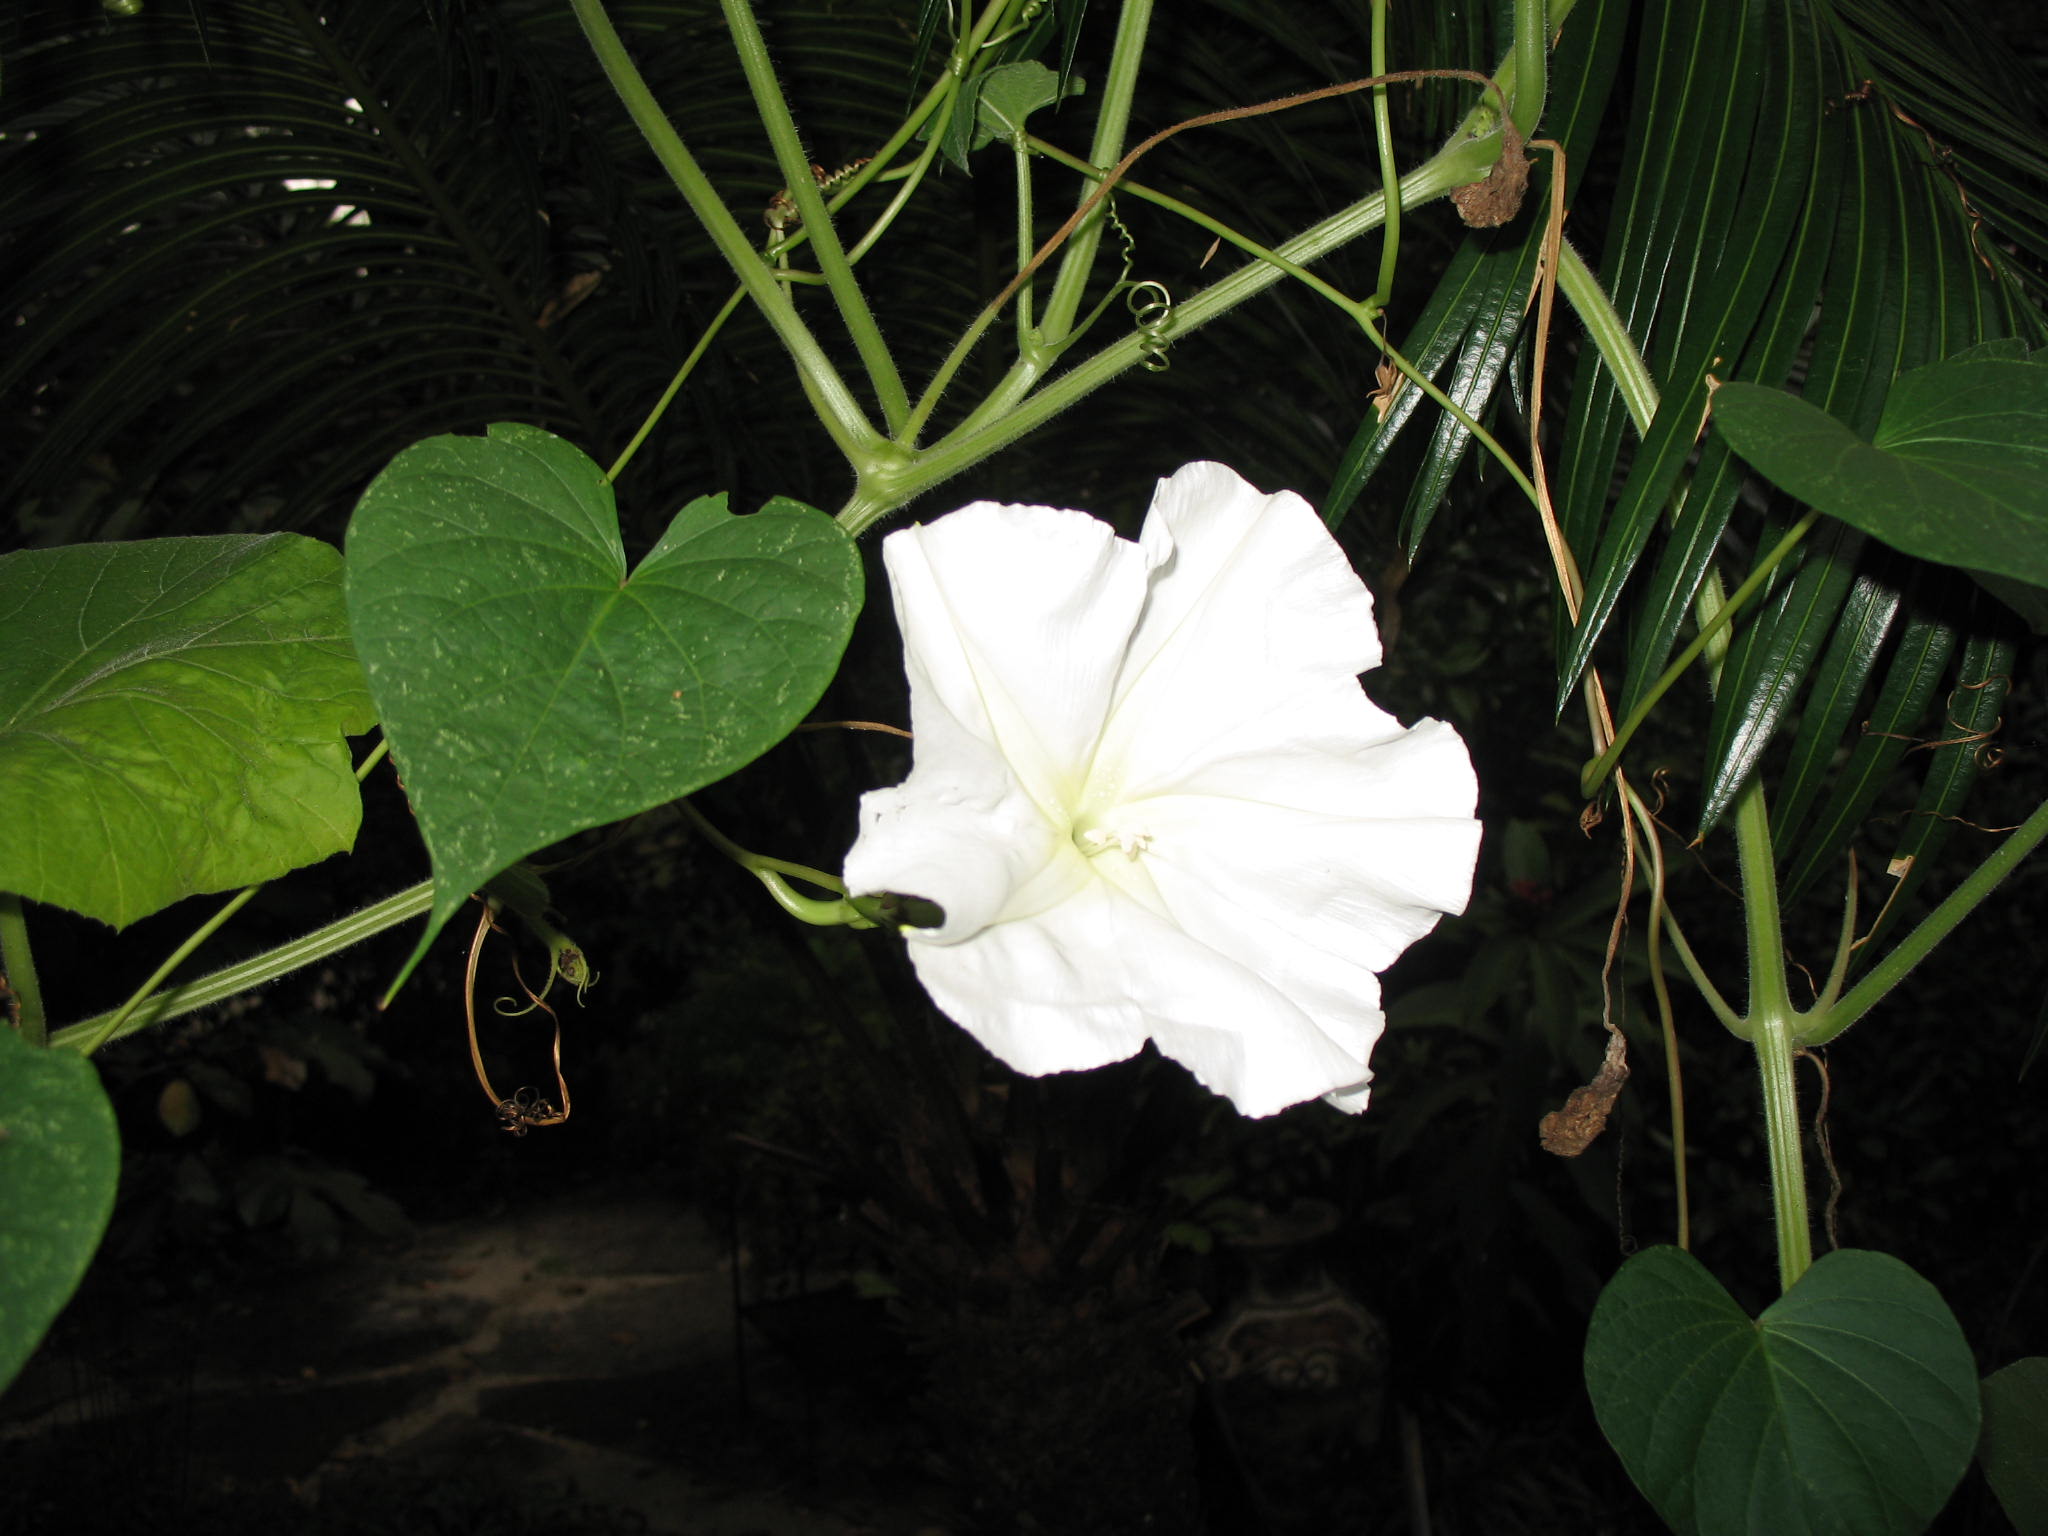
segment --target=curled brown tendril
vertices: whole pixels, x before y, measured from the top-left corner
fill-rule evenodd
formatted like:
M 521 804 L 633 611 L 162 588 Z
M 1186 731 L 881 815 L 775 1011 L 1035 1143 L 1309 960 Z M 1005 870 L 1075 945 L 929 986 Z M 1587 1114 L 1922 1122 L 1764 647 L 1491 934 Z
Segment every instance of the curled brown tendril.
M 520 1137 L 534 1128 L 563 1124 L 571 1115 L 571 1099 L 561 1065 L 561 1026 L 556 1011 L 526 985 L 514 957 L 513 976 L 533 1007 L 547 1013 L 554 1024 L 552 1063 L 560 1096 L 560 1107 L 534 1089 L 523 1087 L 508 1097 L 501 1096 L 492 1084 L 482 1059 L 476 1028 L 475 991 L 481 952 L 488 933 L 500 931 L 492 903 L 485 901 L 471 942 L 466 973 L 464 998 L 467 1035 L 473 1068 L 486 1097 L 493 1105 L 503 1130 Z

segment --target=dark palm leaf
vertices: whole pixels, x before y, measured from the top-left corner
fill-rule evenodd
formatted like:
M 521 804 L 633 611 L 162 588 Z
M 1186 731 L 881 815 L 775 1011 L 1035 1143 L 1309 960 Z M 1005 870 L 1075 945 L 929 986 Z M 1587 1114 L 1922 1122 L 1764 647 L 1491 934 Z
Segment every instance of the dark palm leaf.
M 368 477 L 411 440 L 513 417 L 550 428 L 602 458 L 634 430 L 733 283 L 646 152 L 561 3 L 350 6 L 322 14 L 296 0 L 218 0 L 200 33 L 193 13 L 167 5 L 130 20 L 82 23 L 74 4 L 26 5 L 0 23 L 8 71 L 0 180 L 0 293 L 15 330 L 0 376 L 11 403 L 5 494 L 29 541 L 244 525 L 326 527 Z M 686 491 L 838 495 L 844 471 L 822 458 L 778 347 L 763 327 L 739 321 L 703 368 L 700 385 L 644 450 L 627 495 L 668 512 Z M 714 3 L 620 5 L 617 17 L 658 91 L 743 220 L 777 190 L 777 175 Z M 769 24 L 815 155 L 836 165 L 870 152 L 892 127 L 905 56 L 877 4 L 775 10 Z M 950 250 L 913 221 L 889 252 L 902 306 L 891 334 L 934 352 L 970 295 L 948 270 Z
M 408 7 L 360 7 L 323 19 L 295 0 L 209 6 L 203 37 L 192 14 L 170 6 L 119 23 L 82 27 L 68 4 L 22 8 L 7 23 L 9 151 L 0 192 L 0 224 L 11 232 L 0 290 L 16 336 L 0 377 L 17 402 L 5 495 L 31 522 L 60 508 L 87 465 L 106 481 L 102 509 L 81 528 L 44 527 L 44 536 L 113 531 L 124 507 L 149 502 L 156 532 L 250 518 L 296 523 L 318 509 L 310 499 L 369 475 L 420 427 L 448 431 L 516 413 L 601 450 L 616 409 L 579 376 L 590 327 L 550 315 L 548 304 L 598 259 L 551 228 L 546 172 L 561 178 L 577 157 L 559 88 L 528 64 L 487 14 L 449 14 L 438 31 Z
M 1800 383 L 1806 397 L 1868 432 L 1897 372 L 1994 336 L 2041 334 L 2042 320 L 2027 298 L 2048 266 L 2048 206 L 2038 85 L 2020 77 L 1964 10 L 1907 11 L 1888 0 L 1749 0 L 1732 7 L 1666 0 L 1640 12 L 1625 157 L 1613 172 L 1596 163 L 1573 201 L 1574 222 L 1608 230 L 1597 268 L 1664 390 L 1660 413 L 1639 441 L 1594 350 L 1583 347 L 1553 481 L 1567 538 L 1583 564 L 1588 593 L 1580 623 L 1560 637 L 1559 704 L 1597 654 L 1615 656 L 1621 712 L 1636 706 L 1668 664 L 1710 573 L 1730 588 L 1791 521 L 1742 512 L 1744 467 L 1703 425 L 1711 376 Z M 1711 826 L 1784 727 L 1800 725 L 1787 780 L 1789 834 L 1825 806 L 1793 848 L 1797 887 L 1838 854 L 1897 756 L 1853 739 L 1874 692 L 1897 733 L 1927 728 L 1947 674 L 1926 663 L 1994 643 L 1963 645 L 1952 600 L 1902 619 L 1899 560 L 1824 522 L 1752 604 L 1715 681 L 1700 825 Z M 1410 340 L 1419 362 L 1460 385 L 1467 408 L 1481 411 L 1504 370 L 1491 363 L 1513 321 L 1497 300 L 1520 271 L 1483 281 L 1480 255 L 1468 248 L 1453 264 Z M 1442 423 L 1414 478 L 1405 531 L 1418 538 L 1440 498 L 1463 435 Z M 1398 403 L 1384 427 L 1367 419 L 1337 480 L 1337 504 L 1385 461 L 1413 401 Z M 1964 775 L 1953 760 L 1928 794 L 1952 815 Z M 1583 7 L 1566 20 L 1565 43 L 1598 32 L 1599 13 Z M 1557 113 L 1579 67 L 1559 50 Z M 1828 772 L 1846 733 L 1853 738 L 1842 778 Z M 1919 662 L 1907 662 L 1904 634 L 1920 636 Z

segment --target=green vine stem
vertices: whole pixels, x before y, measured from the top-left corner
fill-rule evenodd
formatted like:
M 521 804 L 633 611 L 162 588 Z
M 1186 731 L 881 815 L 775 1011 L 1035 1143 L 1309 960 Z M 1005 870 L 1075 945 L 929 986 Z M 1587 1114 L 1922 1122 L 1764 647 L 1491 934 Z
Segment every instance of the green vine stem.
M 1400 244 L 1400 211 L 1399 182 L 1393 144 L 1388 86 L 1382 85 L 1373 91 L 1372 112 L 1382 186 L 1389 194 L 1377 285 L 1371 301 L 1376 309 L 1383 310 L 1391 300 Z M 1372 0 L 1370 73 L 1377 76 L 1388 73 L 1387 50 L 1387 0 Z
M 1149 356 L 1150 337 L 1134 333 L 1112 343 L 1026 399 L 1015 368 L 995 394 L 937 444 L 857 469 L 856 487 L 837 515 L 849 533 L 859 534 L 922 493 L 1017 441 Z M 1517 69 L 1512 53 L 1490 80 L 1491 87 L 1458 126 L 1443 149 L 1398 182 L 1396 193 L 1404 207 L 1430 201 L 1483 177 L 1502 151 L 1502 131 L 1496 97 L 1512 101 Z M 1273 253 L 1294 267 L 1305 266 L 1385 223 L 1386 195 L 1379 191 L 1319 222 Z M 1256 262 L 1226 276 L 1175 308 L 1175 334 L 1183 336 L 1292 274 L 1268 262 Z M 990 319 L 985 309 L 946 365 L 955 368 Z M 1556 0 L 1549 22 L 1559 25 L 1573 8 L 1573 0 Z
M 1662 846 L 1653 815 L 1623 775 L 1619 782 L 1626 813 L 1638 822 L 1649 855 L 1651 911 L 1647 938 L 1648 966 L 1666 1061 L 1674 1175 L 1676 1244 L 1683 1249 L 1690 1249 L 1690 1209 L 1687 1170 L 1687 1135 L 1681 1064 L 1674 1013 L 1659 944 L 1661 919 L 1669 917 L 1665 901 L 1666 875 Z
M 198 948 L 263 889 L 263 882 L 244 888 L 190 934 L 121 1007 L 59 1033 L 68 1046 L 88 1056 L 112 1039 L 133 1031 L 124 1025 L 159 994 L 158 989 Z M 389 754 L 389 741 L 379 738 L 353 772 L 359 785 Z M 260 956 L 235 970 L 261 966 L 267 957 Z M 263 973 L 251 985 L 280 973 Z
M 224 903 L 214 915 L 195 929 L 124 1003 L 110 1014 L 101 1016 L 104 1020 L 97 1033 L 84 1037 L 74 1048 L 81 1054 L 90 1056 L 109 1040 L 124 1032 L 122 1027 L 156 992 L 159 987 L 209 938 L 248 903 L 264 886 L 257 884 L 244 888 Z
M 1546 16 L 1546 0 L 1515 0 L 1513 58 L 1516 65 L 1515 89 L 1512 94 L 1512 115 L 1518 131 L 1525 140 L 1535 136 L 1546 102 L 1549 35 L 1553 24 L 1561 22 L 1568 7 L 1559 5 L 1554 16 Z
M 740 846 L 724 835 L 687 800 L 678 802 L 686 817 L 706 839 L 740 867 L 760 880 L 770 895 L 785 912 L 813 926 L 846 926 L 861 929 L 877 926 L 848 899 L 845 884 L 836 877 L 810 867 L 755 853 Z M 805 897 L 789 886 L 785 875 L 837 894 L 833 901 Z
M 1032 169 L 1030 153 L 1023 135 L 1018 134 L 1012 146 L 1015 198 L 1017 265 L 1020 270 L 1028 261 L 1033 251 L 1032 235 L 1033 225 Z M 1018 352 L 1021 357 L 1031 350 L 1033 340 L 1033 289 L 1028 282 L 1016 295 L 1015 320 Z M 925 399 L 936 403 L 933 395 L 928 392 Z
M 1858 917 L 1858 864 L 1853 848 L 1847 855 L 1848 875 L 1845 892 L 1843 917 L 1838 936 L 1836 951 L 1827 977 L 1811 1015 L 1817 1017 L 1823 1016 L 1839 1002 L 1856 946 L 1856 932 Z
M 799 379 L 822 424 L 860 476 L 873 473 L 895 455 L 892 445 L 873 428 L 845 383 L 798 314 L 791 297 L 759 255 L 663 113 L 606 14 L 602 0 L 570 0 L 588 42 L 618 96 L 667 173 L 796 364 Z M 806 165 L 798 183 L 811 182 L 810 192 L 817 192 Z
M 1006 413 L 989 419 L 984 411 L 929 448 L 899 460 L 878 464 L 861 477 L 837 517 L 850 534 L 860 533 L 921 494 L 1034 431 L 1147 357 L 1148 337 L 1134 332 L 1109 344 Z M 1175 308 L 1175 334 L 1183 337 L 1290 275 L 1272 264 L 1258 261 L 1229 274 Z M 1385 199 L 1376 193 L 1326 219 L 1280 247 L 1273 254 L 1299 268 L 1380 226 Z M 1407 206 L 1431 200 L 1485 174 L 1487 144 L 1458 141 L 1401 179 L 1401 195 Z
M 674 399 L 745 295 L 746 289 L 735 290 L 713 317 L 639 428 L 604 474 L 607 483 L 615 483 L 621 473 L 667 411 Z
M 18 1007 L 18 1031 L 30 1044 L 40 1046 L 47 1043 L 47 1022 L 21 898 L 16 893 L 0 892 L 0 969 Z
M 1786 974 L 1776 870 L 1765 801 L 1760 781 L 1753 776 L 1735 799 L 1734 821 L 1747 939 L 1750 980 L 1749 1005 L 1739 1035 L 1752 1039 L 1760 1019 L 1775 1018 L 1789 1021 L 1793 1014 Z
M 429 879 L 293 941 L 236 964 L 124 1006 L 129 1010 L 124 1019 L 120 1009 L 97 1015 L 53 1032 L 51 1045 L 82 1052 L 258 987 L 428 912 L 433 902 L 433 883 Z
M 1615 383 L 1639 437 L 1647 436 L 1659 408 L 1659 394 L 1655 380 L 1598 280 L 1570 241 L 1559 241 L 1558 286 L 1579 317 Z M 1718 571 L 1708 569 L 1694 603 L 1696 622 L 1707 636 L 1703 646 L 1711 688 L 1716 688 L 1729 642 L 1726 627 L 1714 623 L 1726 601 Z
M 1113 165 L 1122 157 L 1153 8 L 1153 0 L 1125 0 L 1118 22 L 1108 66 L 1098 94 L 1099 104 L 1088 159 L 1100 166 Z M 1105 220 L 1098 215 L 1079 228 L 1066 247 L 1044 310 L 1039 338 L 1055 346 L 1071 334 L 1101 241 Z M 1021 357 L 1018 367 L 1001 383 L 992 399 L 1019 399 L 1031 387 L 1036 375 Z M 1091 189 L 1084 181 L 1077 194 L 1077 204 L 1087 198 Z
M 1647 434 L 1659 409 L 1659 393 L 1653 376 L 1596 275 L 1569 241 L 1559 241 L 1558 287 L 1571 305 L 1613 379 L 1639 437 Z
M 909 412 L 909 399 L 895 363 L 848 260 L 778 80 L 763 37 L 748 0 L 720 0 L 742 69 L 786 186 L 808 232 L 817 265 L 872 383 L 885 422 L 893 434 Z
M 1713 614 L 1700 627 L 1698 632 L 1644 695 L 1616 733 L 1613 742 L 1582 771 L 1581 793 L 1590 798 L 1614 769 L 1625 747 L 1667 691 L 1732 621 L 1812 528 L 1819 514 L 1810 510 L 1788 531 L 1730 595 L 1716 603 Z
M 1663 929 L 1688 976 L 1715 1017 L 1732 1033 L 1742 1038 L 1744 1028 L 1741 1017 L 1725 1000 L 1706 972 L 1686 938 L 1674 914 L 1667 904 L 1662 913 Z
M 1813 1015 L 1809 1027 L 1802 1031 L 1801 1044 L 1810 1046 L 1827 1043 L 1857 1021 L 1912 970 L 2048 836 L 2048 800 L 2044 802 L 1905 938 L 1832 1006 Z
M 1761 1017 L 1751 1015 L 1752 1035 L 1762 1088 L 1781 1291 L 1789 1291 L 1812 1264 L 1811 1228 L 1794 1066 L 1793 1021 L 1788 1009 Z
M 1750 965 L 1749 1007 L 1741 1029 L 1755 1049 L 1761 1082 L 1782 1290 L 1789 1290 L 1811 1264 L 1811 1235 L 1793 1055 L 1800 1042 L 1787 982 L 1776 869 L 1765 800 L 1760 782 L 1753 777 L 1736 798 L 1734 820 Z
M 890 201 L 848 253 L 849 263 L 858 263 L 886 233 L 922 183 L 940 153 L 943 136 L 935 132 L 902 176 L 902 183 Z M 836 196 L 827 206 L 836 209 L 840 204 L 840 198 Z M 950 76 L 944 82 L 949 92 L 955 87 Z M 859 185 L 849 186 L 844 195 L 850 197 Z M 933 108 L 940 97 L 935 93 Z

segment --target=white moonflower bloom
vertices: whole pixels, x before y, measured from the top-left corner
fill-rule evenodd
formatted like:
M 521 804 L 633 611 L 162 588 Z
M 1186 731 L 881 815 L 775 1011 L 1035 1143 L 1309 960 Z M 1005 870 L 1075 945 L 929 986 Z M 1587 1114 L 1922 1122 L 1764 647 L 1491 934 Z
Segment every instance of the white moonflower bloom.
M 1377 973 L 1468 898 L 1480 838 L 1474 770 L 1457 732 L 1433 718 L 1406 729 L 1366 698 L 1357 676 L 1382 660 L 1370 596 L 1310 506 L 1294 493 L 1264 494 L 1218 463 L 1192 463 L 1160 483 L 1137 544 L 1083 512 L 982 502 L 889 536 L 884 545 L 910 681 L 915 766 L 903 784 L 863 796 L 859 836 L 844 865 L 849 891 L 920 896 L 944 909 L 939 927 L 903 929 L 918 975 L 939 1008 L 1026 1075 L 1096 1067 L 1134 1054 L 1149 1039 L 1248 1115 L 1265 1115 L 1320 1095 L 1349 1112 L 1366 1106 L 1371 1048 L 1384 1027 Z

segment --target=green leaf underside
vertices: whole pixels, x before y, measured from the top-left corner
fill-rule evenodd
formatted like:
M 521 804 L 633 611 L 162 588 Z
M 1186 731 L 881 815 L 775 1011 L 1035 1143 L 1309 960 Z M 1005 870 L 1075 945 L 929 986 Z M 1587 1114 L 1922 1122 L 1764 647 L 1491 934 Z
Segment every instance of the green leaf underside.
M 1979 356 L 1935 363 L 1903 374 L 1893 386 L 1873 441 L 1868 442 L 1811 404 L 1779 391 L 1751 385 L 1728 385 L 1714 397 L 1714 419 L 1722 434 L 1759 472 L 1802 501 L 1922 559 L 1984 570 L 2048 587 L 2048 363 Z
M 1970 1348 L 1939 1293 L 1905 1264 L 1884 1254 L 1841 1249 L 1818 1260 L 1791 1290 L 1752 1321 L 1699 1261 L 1680 1249 L 1658 1246 L 1630 1258 L 1604 1290 L 1591 1321 L 1585 1357 L 1586 1379 L 1600 1425 L 1640 1489 L 1675 1531 L 1703 1536 L 1903 1536 L 1919 1532 L 1942 1506 L 1969 1462 L 1979 1425 L 1978 1387 Z
M 72 1052 L 43 1050 L 29 1044 L 10 1028 L 0 1029 L 0 1220 L 0 1392 L 16 1376 L 83 1277 L 112 1211 L 120 1159 L 116 1120 L 94 1065 Z
M 346 634 L 337 550 L 296 534 L 168 539 L 26 551 L 0 557 L 0 628 L 9 638 L 0 667 L 0 780 L 8 786 L 8 811 L 0 830 L 0 887 L 122 927 L 183 897 L 253 884 L 351 847 L 360 820 L 360 798 L 344 736 L 368 730 L 375 718 Z
M 610 487 L 596 464 L 571 445 L 531 426 L 496 424 L 487 438 L 435 437 L 404 451 L 363 495 L 348 533 L 348 605 L 357 645 L 433 864 L 436 897 L 418 953 L 474 889 L 519 858 L 574 834 L 685 795 L 739 768 L 782 739 L 818 698 L 835 669 L 861 598 L 861 570 L 855 546 L 823 513 L 780 499 L 750 517 L 728 515 L 723 495 L 692 500 L 629 576 Z
M 1977 1457 L 1986 1477 L 2018 1536 L 2048 1536 L 2048 1356 L 2024 1358 L 1986 1377 L 1982 1383 L 1983 1434 Z
M 980 129 L 1010 142 L 1020 140 L 1026 130 L 1026 120 L 1031 113 L 1057 102 L 1063 94 L 1061 77 L 1037 61 L 1022 61 L 995 67 L 983 77 L 977 108 Z M 1069 80 L 1065 82 L 1064 94 L 1079 94 L 1084 88 L 1083 81 Z M 977 146 L 986 140 L 977 135 Z

